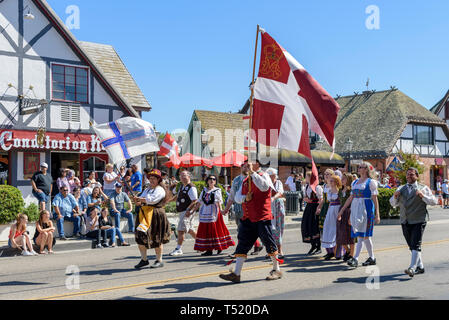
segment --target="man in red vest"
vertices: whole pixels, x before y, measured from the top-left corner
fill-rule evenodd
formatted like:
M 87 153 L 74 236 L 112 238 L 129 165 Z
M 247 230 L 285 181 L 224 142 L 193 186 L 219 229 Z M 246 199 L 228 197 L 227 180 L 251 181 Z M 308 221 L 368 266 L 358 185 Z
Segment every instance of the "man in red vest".
M 240 282 L 240 276 L 243 265 L 248 253 L 258 238 L 260 238 L 273 262 L 273 269 L 265 280 L 276 280 L 282 278 L 282 273 L 279 266 L 282 261 L 278 260 L 278 249 L 272 234 L 271 220 L 273 219 L 271 208 L 271 191 L 275 189 L 269 176 L 261 170 L 259 160 L 254 164 L 247 162 L 243 165 L 248 167 L 249 176 L 243 182 L 235 197 L 237 203 L 242 204 L 243 214 L 239 228 L 238 237 L 238 245 L 235 253 L 236 259 L 236 264 L 235 271 L 228 274 L 221 274 L 219 278 L 236 283 Z

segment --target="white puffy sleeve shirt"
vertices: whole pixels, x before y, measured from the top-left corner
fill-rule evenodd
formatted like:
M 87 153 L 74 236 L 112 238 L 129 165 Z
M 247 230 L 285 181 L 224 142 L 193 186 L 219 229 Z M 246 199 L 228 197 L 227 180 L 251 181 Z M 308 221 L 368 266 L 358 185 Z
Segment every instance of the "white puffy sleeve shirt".
M 147 189 L 142 193 L 141 197 L 146 199 L 146 204 L 150 205 L 154 205 L 159 203 L 159 202 L 165 198 L 166 194 L 165 189 L 160 186 L 158 186 L 154 189 Z

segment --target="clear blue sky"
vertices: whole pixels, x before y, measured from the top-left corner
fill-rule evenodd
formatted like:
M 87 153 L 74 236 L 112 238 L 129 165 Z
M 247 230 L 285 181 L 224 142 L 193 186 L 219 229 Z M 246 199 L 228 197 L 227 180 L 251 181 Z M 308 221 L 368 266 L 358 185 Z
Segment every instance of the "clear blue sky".
M 196 0 L 192 1 L 176 0 L 167 1 L 141 0 L 126 1 L 88 0 L 47 0 L 64 22 L 68 16 L 65 12 L 67 5 L 77 5 L 81 12 L 81 29 L 72 31 L 79 40 L 109 44 L 114 46 L 154 109 L 143 118 L 156 125 L 158 130 L 164 132 L 187 127 L 194 110 L 237 111 L 242 107 L 249 95 L 248 86 L 251 80 L 256 28 L 258 23 L 303 65 L 331 95 L 348 95 L 365 90 L 366 79 L 370 77 L 370 89 L 384 90 L 393 85 L 427 108 L 432 107 L 449 90 L 449 18 L 449 1 L 373 0 L 268 1 L 264 0 Z M 380 30 L 368 30 L 364 24 L 369 15 L 364 11 L 371 4 L 380 8 Z

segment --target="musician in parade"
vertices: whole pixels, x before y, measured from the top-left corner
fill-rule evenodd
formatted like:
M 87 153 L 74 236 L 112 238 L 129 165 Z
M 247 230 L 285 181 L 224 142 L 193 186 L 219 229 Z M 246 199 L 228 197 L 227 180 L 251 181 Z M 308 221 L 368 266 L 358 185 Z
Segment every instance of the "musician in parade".
M 248 253 L 259 236 L 273 262 L 273 269 L 265 280 L 276 280 L 281 279 L 283 275 L 280 269 L 281 262 L 278 258 L 278 249 L 272 233 L 272 223 L 273 215 L 271 209 L 271 192 L 275 189 L 269 175 L 261 170 L 260 162 L 250 163 L 248 161 L 243 165 L 247 167 L 249 176 L 243 182 L 235 197 L 236 202 L 242 204 L 244 214 L 238 232 L 238 245 L 235 253 L 236 259 L 236 263 L 235 270 L 228 274 L 221 274 L 219 278 L 236 283 L 240 282 L 242 268 Z

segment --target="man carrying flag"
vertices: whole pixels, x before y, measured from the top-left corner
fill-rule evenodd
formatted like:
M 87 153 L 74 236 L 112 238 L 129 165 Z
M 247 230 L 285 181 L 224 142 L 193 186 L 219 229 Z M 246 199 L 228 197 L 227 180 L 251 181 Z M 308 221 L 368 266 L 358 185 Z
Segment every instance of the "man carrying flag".
M 268 146 L 302 153 L 312 160 L 312 174 L 310 185 L 314 192 L 318 182 L 318 172 L 311 154 L 309 142 L 309 129 L 324 138 L 334 148 L 334 128 L 340 108 L 336 102 L 305 70 L 302 66 L 272 38 L 262 29 L 262 47 L 258 79 L 256 83 L 252 85 L 250 130 L 252 140 Z M 244 214 L 238 236 L 239 242 L 236 252 L 237 261 L 235 271 L 228 274 L 222 274 L 219 278 L 236 283 L 240 282 L 240 274 L 247 253 L 256 239 L 260 236 L 267 249 L 267 253 L 272 257 L 273 268 L 266 280 L 276 280 L 283 277 L 279 267 L 280 261 L 277 256 L 278 252 L 271 233 L 271 219 L 273 219 L 270 202 L 272 185 L 270 178 L 260 172 L 260 164 L 253 164 L 249 160 L 249 176 L 244 182 L 236 196 L 236 202 L 243 203 Z M 259 37 L 259 25 L 257 35 Z

